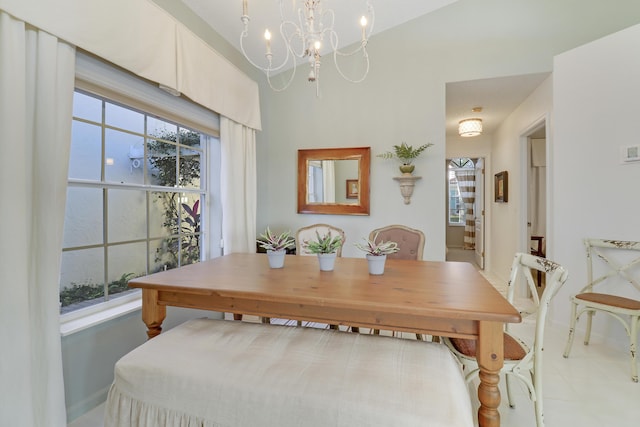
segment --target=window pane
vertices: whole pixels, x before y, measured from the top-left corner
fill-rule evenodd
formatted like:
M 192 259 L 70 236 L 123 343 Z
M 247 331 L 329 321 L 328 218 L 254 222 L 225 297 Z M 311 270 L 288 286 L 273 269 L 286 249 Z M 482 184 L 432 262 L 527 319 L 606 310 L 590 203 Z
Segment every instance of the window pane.
M 102 100 L 97 98 L 92 97 L 75 91 L 73 102 L 73 116 L 100 123 L 102 122 Z
M 68 187 L 67 192 L 63 241 L 63 247 L 68 248 L 72 247 L 94 245 L 103 243 L 103 190 L 98 188 Z
M 181 266 L 192 264 L 200 261 L 200 239 L 198 235 L 194 236 L 186 236 L 182 238 L 181 253 Z
M 72 121 L 72 137 L 70 151 L 69 178 L 92 180 L 100 180 L 101 174 L 101 160 L 102 156 L 101 151 L 102 143 L 101 127 L 77 121 Z
M 146 239 L 146 191 L 110 189 L 108 191 L 108 242 L 110 243 L 142 239 Z
M 134 168 L 134 161 L 130 157 L 131 152 L 136 152 L 137 147 L 142 147 L 142 137 L 118 131 L 107 129 L 105 137 L 105 155 L 106 159 L 105 172 L 105 181 L 111 182 L 143 184 L 143 168 L 139 165 Z
M 186 188 L 199 188 L 200 184 L 201 162 L 200 163 L 201 152 L 182 147 L 180 150 L 180 177 L 179 186 Z
M 114 104 L 107 102 L 105 105 L 105 123 L 112 126 L 139 133 L 144 133 L 144 115 L 140 113 Z
M 149 201 L 149 232 L 150 238 L 154 238 L 168 236 L 178 232 L 171 225 L 176 223 L 178 214 L 176 200 L 178 193 L 150 192 Z
M 61 313 L 69 312 L 81 308 L 99 303 L 104 302 L 104 252 L 103 248 L 94 248 L 67 252 L 63 252 L 61 265 L 60 286 Z
M 189 194 L 182 197 L 181 212 L 181 233 L 183 234 L 182 241 L 182 253 L 181 266 L 200 261 L 200 219 L 201 215 L 200 210 L 200 196 L 196 194 Z
M 162 134 L 163 135 L 168 134 L 177 134 L 177 125 L 173 124 L 152 116 L 147 116 L 147 134 L 158 137 L 163 138 Z
M 147 145 L 147 149 L 150 167 L 149 169 L 150 177 L 149 184 L 171 187 L 176 187 L 176 172 L 177 150 L 175 144 L 162 140 L 148 140 Z
M 149 246 L 148 263 L 149 261 L 149 274 L 153 273 L 174 268 L 177 266 L 177 261 L 172 265 L 164 263 L 171 257 L 167 255 L 167 249 L 168 243 L 166 239 L 157 239 L 155 240 L 151 240 Z
M 110 296 L 132 291 L 127 284 L 130 279 L 142 276 L 146 274 L 146 242 L 110 246 L 109 250 L 109 259 L 108 290 Z

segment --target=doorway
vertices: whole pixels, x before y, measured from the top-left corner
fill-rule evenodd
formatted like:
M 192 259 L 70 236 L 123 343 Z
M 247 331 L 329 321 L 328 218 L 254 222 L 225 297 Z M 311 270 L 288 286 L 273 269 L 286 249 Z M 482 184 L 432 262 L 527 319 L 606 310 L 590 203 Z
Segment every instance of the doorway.
M 447 159 L 445 172 L 447 177 L 447 222 L 446 227 L 447 261 L 459 261 L 470 262 L 480 269 L 484 269 L 484 234 L 485 226 L 484 203 L 484 158 L 461 157 Z
M 547 147 L 546 122 L 543 120 L 533 125 L 523 136 L 524 163 L 522 169 L 523 193 L 528 196 L 523 198 L 523 210 L 525 214 L 524 223 L 522 229 L 526 231 L 524 251 L 539 256 L 545 257 L 548 238 L 547 213 Z M 539 274 L 534 277 L 540 293 L 544 290 L 544 275 Z

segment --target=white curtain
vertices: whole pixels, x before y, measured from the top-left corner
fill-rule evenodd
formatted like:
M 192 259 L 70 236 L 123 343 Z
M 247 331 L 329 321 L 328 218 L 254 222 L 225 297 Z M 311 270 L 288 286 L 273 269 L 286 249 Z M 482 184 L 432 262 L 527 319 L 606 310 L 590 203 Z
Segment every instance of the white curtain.
M 475 201 L 475 170 L 458 170 L 455 172 L 460 193 L 465 206 L 465 226 L 463 246 L 464 249 L 475 249 L 475 215 L 474 211 Z
M 336 203 L 336 193 L 335 189 L 336 185 L 335 178 L 335 160 L 323 160 L 322 163 L 323 185 L 323 199 L 322 199 L 324 203 Z
M 252 253 L 256 251 L 256 212 L 257 194 L 255 130 L 237 123 L 221 115 L 220 122 L 221 161 L 221 199 L 223 215 L 222 222 L 222 235 L 224 243 L 224 253 L 228 254 L 236 252 Z
M 0 10 L 0 230 L 0 364 L 0 394 L 2 401 L 0 426 L 66 427 L 59 318 L 59 303 L 58 286 L 66 194 L 74 81 L 75 48 L 44 32 L 31 27 Z

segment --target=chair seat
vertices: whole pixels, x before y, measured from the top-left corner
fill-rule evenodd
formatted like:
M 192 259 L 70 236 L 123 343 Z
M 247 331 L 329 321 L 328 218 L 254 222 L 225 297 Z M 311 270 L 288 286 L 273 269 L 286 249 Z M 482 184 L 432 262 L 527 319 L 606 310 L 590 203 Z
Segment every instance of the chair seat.
M 575 295 L 574 297 L 583 301 L 591 302 L 629 310 L 640 310 L 640 301 L 632 299 L 614 295 L 600 293 L 589 292 Z
M 513 360 L 522 360 L 526 355 L 528 350 L 523 347 L 522 343 L 507 333 L 503 333 L 504 341 L 504 361 Z M 476 358 L 476 350 L 477 340 L 457 338 L 450 338 L 449 341 L 457 351 L 466 356 L 472 358 Z

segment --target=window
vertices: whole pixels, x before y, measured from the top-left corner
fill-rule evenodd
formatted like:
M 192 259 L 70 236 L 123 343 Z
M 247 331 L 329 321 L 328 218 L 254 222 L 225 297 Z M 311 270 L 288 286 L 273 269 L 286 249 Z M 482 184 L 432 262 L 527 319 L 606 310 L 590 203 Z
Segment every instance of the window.
M 456 171 L 461 170 L 474 170 L 475 166 L 473 160 L 466 158 L 456 158 L 449 161 L 447 170 L 448 176 L 448 221 L 449 225 L 454 225 L 465 226 L 465 206 L 462 199 L 456 176 Z
M 207 231 L 202 225 L 208 196 L 206 185 L 205 167 L 208 163 L 208 147 L 215 138 L 176 123 L 87 92 L 76 90 L 74 97 L 72 133 L 60 283 L 61 314 L 111 300 L 116 297 L 139 292 L 128 288 L 127 283 L 130 278 L 197 262 L 203 258 Z

